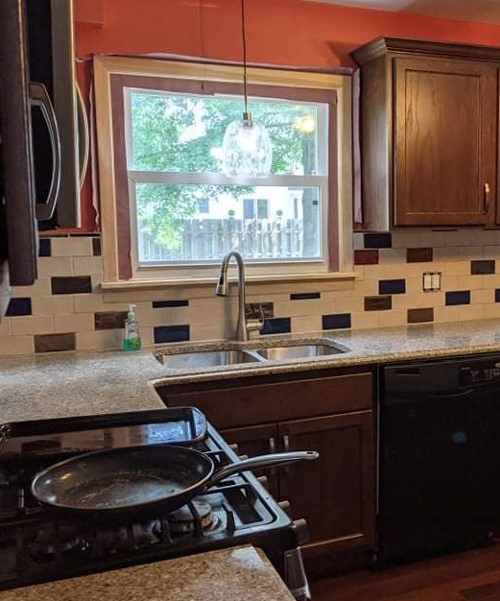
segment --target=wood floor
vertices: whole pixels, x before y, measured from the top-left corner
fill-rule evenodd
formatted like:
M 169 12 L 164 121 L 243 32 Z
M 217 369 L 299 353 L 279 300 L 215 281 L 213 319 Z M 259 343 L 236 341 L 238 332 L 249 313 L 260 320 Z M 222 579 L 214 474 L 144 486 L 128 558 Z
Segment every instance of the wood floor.
M 311 584 L 313 601 L 500 601 L 500 544 L 493 546 L 440 558 L 425 560 L 384 570 L 362 571 L 334 578 L 319 580 Z

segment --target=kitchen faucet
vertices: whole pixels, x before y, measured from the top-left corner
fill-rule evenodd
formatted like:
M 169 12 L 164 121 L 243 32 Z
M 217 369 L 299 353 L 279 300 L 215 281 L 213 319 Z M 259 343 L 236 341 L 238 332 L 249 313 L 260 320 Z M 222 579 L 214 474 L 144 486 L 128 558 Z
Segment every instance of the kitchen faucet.
M 260 329 L 263 327 L 263 314 L 261 320 L 250 320 L 247 322 L 245 315 L 245 307 L 246 301 L 245 282 L 244 263 L 242 255 L 237 250 L 230 250 L 223 258 L 221 265 L 219 278 L 215 292 L 217 296 L 228 297 L 229 291 L 227 273 L 230 260 L 234 258 L 236 262 L 238 270 L 238 314 L 236 331 L 235 336 L 238 341 L 248 341 L 248 331 Z

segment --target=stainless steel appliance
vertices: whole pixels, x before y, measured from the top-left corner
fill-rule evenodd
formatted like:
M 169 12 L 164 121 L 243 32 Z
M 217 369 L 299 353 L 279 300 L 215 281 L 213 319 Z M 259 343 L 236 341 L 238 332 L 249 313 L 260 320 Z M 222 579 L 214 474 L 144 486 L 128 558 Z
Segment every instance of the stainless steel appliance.
M 379 484 L 378 497 L 379 543 L 378 559 L 381 563 L 481 545 L 500 532 L 500 355 L 388 366 L 381 370 L 381 394 L 379 410 Z
M 122 523 L 110 525 L 60 516 L 41 506 L 30 493 L 32 478 L 47 466 L 84 452 L 136 445 L 149 445 L 165 443 L 183 445 L 206 454 L 218 467 L 239 462 L 238 456 L 195 408 L 176 408 L 114 415 L 20 422 L 1 426 L 0 472 L 0 589 L 5 589 L 202 552 L 219 548 L 251 543 L 263 549 L 289 587 L 296 599 L 311 599 L 303 567 L 300 546 L 307 538 L 307 527 L 304 520 L 293 521 L 288 514 L 288 503 L 276 503 L 265 488 L 262 481 L 248 472 L 227 477 L 177 510 L 168 514 L 158 513 L 139 522 L 125 519 Z

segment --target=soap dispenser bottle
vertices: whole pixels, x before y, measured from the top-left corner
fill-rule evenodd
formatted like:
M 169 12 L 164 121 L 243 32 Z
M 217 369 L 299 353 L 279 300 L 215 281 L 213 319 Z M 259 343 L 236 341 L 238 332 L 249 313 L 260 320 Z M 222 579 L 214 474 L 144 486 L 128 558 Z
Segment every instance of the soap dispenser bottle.
M 141 341 L 139 328 L 139 324 L 136 318 L 135 311 L 134 312 L 136 305 L 130 303 L 129 309 L 125 323 L 125 335 L 123 343 L 123 350 L 128 351 L 135 351 L 141 349 Z

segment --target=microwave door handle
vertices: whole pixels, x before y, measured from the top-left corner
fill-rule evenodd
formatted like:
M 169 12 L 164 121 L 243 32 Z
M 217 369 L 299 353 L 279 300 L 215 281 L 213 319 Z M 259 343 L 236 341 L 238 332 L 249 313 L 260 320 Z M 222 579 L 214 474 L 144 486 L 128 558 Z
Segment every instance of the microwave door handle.
M 53 158 L 53 165 L 51 182 L 49 192 L 45 203 L 36 202 L 36 218 L 41 221 L 51 219 L 54 213 L 58 197 L 61 178 L 61 149 L 60 136 L 54 109 L 44 85 L 37 82 L 30 82 L 29 87 L 31 105 L 39 107 L 45 120 L 47 127 L 50 139 Z

